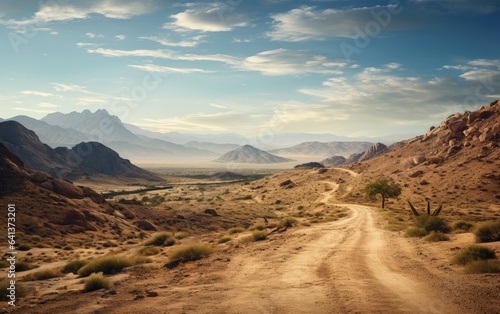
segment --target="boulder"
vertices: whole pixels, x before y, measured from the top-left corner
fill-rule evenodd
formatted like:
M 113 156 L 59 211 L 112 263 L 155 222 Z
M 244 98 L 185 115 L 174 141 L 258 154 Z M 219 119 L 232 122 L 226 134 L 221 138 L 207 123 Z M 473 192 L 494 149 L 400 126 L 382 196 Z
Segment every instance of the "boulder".
M 82 190 L 78 187 L 67 181 L 62 180 L 58 179 L 54 179 L 53 184 L 52 182 L 53 187 L 53 191 L 58 194 L 62 195 L 69 198 L 81 199 L 85 197 Z
M 292 180 L 289 179 L 289 180 L 284 181 L 280 183 L 280 187 L 282 187 L 288 189 L 292 188 L 296 185 L 295 184 Z
M 152 223 L 147 220 L 139 220 L 135 222 L 135 224 L 139 229 L 147 231 L 156 231 L 157 229 Z
M 205 208 L 204 213 L 208 214 L 212 216 L 219 216 L 219 214 L 213 209 L 206 209 Z

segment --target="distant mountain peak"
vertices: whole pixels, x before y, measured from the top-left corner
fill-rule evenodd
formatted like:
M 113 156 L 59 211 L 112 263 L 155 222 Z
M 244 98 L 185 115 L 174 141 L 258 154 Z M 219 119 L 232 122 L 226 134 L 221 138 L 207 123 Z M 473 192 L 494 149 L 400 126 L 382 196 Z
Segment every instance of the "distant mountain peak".
M 294 161 L 291 159 L 285 158 L 274 155 L 262 150 L 256 148 L 252 146 L 247 144 L 240 147 L 223 155 L 214 162 L 221 163 L 254 163 L 258 164 L 281 163 L 285 162 Z

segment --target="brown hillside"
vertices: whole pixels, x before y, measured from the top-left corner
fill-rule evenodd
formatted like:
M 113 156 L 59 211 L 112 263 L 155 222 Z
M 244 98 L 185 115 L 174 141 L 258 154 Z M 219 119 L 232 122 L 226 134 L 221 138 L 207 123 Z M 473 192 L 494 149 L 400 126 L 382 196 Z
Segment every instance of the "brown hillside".
M 500 134 L 500 101 L 495 101 L 488 106 L 472 112 L 468 111 L 450 116 L 437 127 L 431 127 L 426 134 L 389 146 L 389 152 L 364 162 L 351 165 L 351 169 L 361 174 L 353 184 L 355 188 L 352 190 L 359 192 L 365 184 L 376 177 L 385 176 L 392 177 L 404 187 L 399 202 L 410 200 L 417 203 L 424 204 L 426 197 L 436 203 L 441 202 L 445 203 L 448 210 L 456 208 L 468 209 L 461 214 L 471 215 L 479 220 L 483 217 L 483 210 L 494 211 L 498 217 L 500 198 L 500 152 L 499 148 Z M 351 193 L 351 197 L 360 198 L 361 194 Z

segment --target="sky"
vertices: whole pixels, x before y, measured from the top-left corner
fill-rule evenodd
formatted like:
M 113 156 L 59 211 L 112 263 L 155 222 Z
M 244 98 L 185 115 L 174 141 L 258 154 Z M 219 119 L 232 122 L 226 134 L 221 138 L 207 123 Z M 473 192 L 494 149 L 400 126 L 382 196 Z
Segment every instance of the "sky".
M 495 0 L 441 0 L 379 1 L 313 0 L 309 1 L 259 0 L 194 1 L 188 2 L 149 0 L 101 0 L 73 1 L 69 0 L 15 1 L 0 0 L 0 118 L 26 115 L 39 119 L 50 113 L 105 109 L 123 121 L 151 131 L 212 134 L 233 132 L 248 136 L 257 136 L 263 133 L 330 133 L 347 136 L 381 136 L 391 134 L 421 134 L 453 113 L 476 109 L 500 97 L 500 3 Z

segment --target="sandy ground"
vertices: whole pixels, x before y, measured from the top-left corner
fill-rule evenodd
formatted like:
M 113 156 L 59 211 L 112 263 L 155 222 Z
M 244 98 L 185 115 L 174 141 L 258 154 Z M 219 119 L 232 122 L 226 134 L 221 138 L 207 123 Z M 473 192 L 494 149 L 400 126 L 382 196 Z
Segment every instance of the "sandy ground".
M 237 313 L 498 313 L 500 309 L 498 275 L 464 275 L 460 269 L 449 264 L 450 250 L 456 250 L 449 243 L 428 245 L 422 241 L 404 238 L 399 234 L 382 229 L 383 220 L 371 207 L 353 204 L 340 204 L 350 209 L 350 215 L 337 221 L 290 229 L 286 232 L 269 236 L 267 241 L 238 245 L 223 245 L 208 259 L 182 265 L 172 270 L 163 268 L 149 272 L 136 272 L 114 278 L 116 293 L 102 292 L 82 293 L 76 290 L 50 297 L 35 305 L 19 309 L 16 313 Z M 330 182 L 332 189 L 319 196 L 317 201 L 332 205 L 338 203 L 335 198 L 337 183 Z M 456 235 L 458 243 L 466 244 L 473 240 L 468 236 Z

